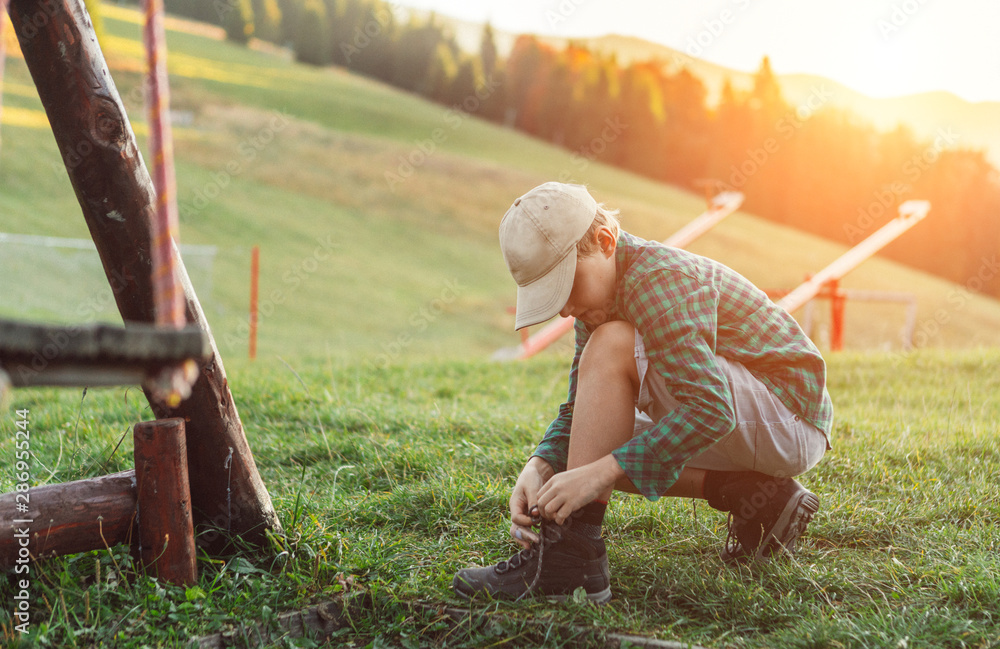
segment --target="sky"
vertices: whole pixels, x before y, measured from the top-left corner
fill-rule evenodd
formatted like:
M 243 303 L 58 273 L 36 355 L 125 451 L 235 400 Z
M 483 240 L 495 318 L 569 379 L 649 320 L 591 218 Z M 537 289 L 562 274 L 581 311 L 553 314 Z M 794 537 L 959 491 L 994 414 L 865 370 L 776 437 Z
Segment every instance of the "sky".
M 612 33 L 640 37 L 731 68 L 753 72 L 766 54 L 777 74 L 807 73 L 823 75 L 873 97 L 889 97 L 945 89 L 969 101 L 1000 101 L 1000 0 L 732 0 L 395 0 L 389 4 L 427 9 L 473 22 L 490 21 L 496 29 L 517 33 L 532 33 L 568 37 L 598 36 Z

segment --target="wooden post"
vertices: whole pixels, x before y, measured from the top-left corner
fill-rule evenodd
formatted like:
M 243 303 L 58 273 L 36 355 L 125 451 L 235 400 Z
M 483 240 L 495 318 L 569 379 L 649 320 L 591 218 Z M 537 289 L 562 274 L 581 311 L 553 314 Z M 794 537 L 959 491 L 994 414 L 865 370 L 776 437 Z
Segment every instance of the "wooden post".
M 134 427 L 134 448 L 140 556 L 146 570 L 161 579 L 179 585 L 192 585 L 197 583 L 196 555 L 190 497 L 184 421 L 178 418 L 137 423 Z
M 135 471 L 123 472 L 79 481 L 36 487 L 24 493 L 12 492 L 0 496 L 0 570 L 7 570 L 14 566 L 23 546 L 32 559 L 97 550 L 131 542 L 136 508 Z M 27 511 L 18 512 L 18 503 L 28 504 Z M 22 544 L 23 537 L 15 537 L 23 531 L 27 531 L 27 540 Z
M 110 74 L 82 0 L 11 0 L 9 10 L 27 66 L 35 83 L 82 211 L 105 268 L 119 311 L 125 321 L 155 322 L 151 258 L 152 225 L 157 199 L 118 92 Z M 147 395 L 156 418 L 182 417 L 187 422 L 190 483 L 196 525 L 212 527 L 213 532 L 197 537 L 212 552 L 223 552 L 232 537 L 239 536 L 245 544 L 264 547 L 267 531 L 281 528 L 250 451 L 228 384 L 220 355 L 212 340 L 213 358 L 201 368 L 191 396 L 174 409 Z M 188 321 L 210 331 L 189 282 L 185 282 L 186 316 Z M 175 269 L 184 281 L 186 272 L 174 246 Z

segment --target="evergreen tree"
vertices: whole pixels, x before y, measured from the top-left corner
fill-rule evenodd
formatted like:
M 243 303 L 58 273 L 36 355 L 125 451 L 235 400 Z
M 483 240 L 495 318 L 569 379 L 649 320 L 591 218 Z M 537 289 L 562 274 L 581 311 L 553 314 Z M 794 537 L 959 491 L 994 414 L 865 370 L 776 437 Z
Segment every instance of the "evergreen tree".
M 571 116 L 573 109 L 573 85 L 572 72 L 565 57 L 553 58 L 550 66 L 545 70 L 546 76 L 539 86 L 545 90 L 539 108 L 539 116 L 534 134 L 538 137 L 548 140 L 560 146 L 565 145 L 567 124 L 574 121 Z
M 495 41 L 494 31 L 491 24 L 488 21 L 484 26 L 481 39 L 480 48 L 480 63 L 483 76 L 488 80 L 494 75 L 497 69 L 498 59 L 498 53 Z
M 229 6 L 230 0 L 164 0 L 165 12 L 190 18 L 215 25 L 221 25 L 223 18 L 223 10 Z
M 768 120 L 777 118 L 785 109 L 785 102 L 781 94 L 780 85 L 771 68 L 769 57 L 764 56 L 760 67 L 754 76 L 753 85 L 749 98 L 750 108 Z
M 282 43 L 282 19 L 281 10 L 277 0 L 252 0 L 252 7 L 254 30 L 254 35 L 259 39 L 274 43 Z
M 224 4 L 220 6 L 222 25 L 224 27 L 227 39 L 240 44 L 246 44 L 254 33 L 254 17 L 252 5 L 250 0 L 227 0 Z
M 691 187 L 695 181 L 705 179 L 708 172 L 708 160 L 710 128 L 705 100 L 707 91 L 701 81 L 683 67 L 677 74 L 661 77 L 663 101 L 666 112 L 663 137 L 663 177 L 671 182 Z
M 663 126 L 665 115 L 657 65 L 633 64 L 622 73 L 618 120 L 626 128 L 611 142 L 613 155 L 607 161 L 654 178 L 663 178 L 662 162 L 663 158 Z
M 298 27 L 295 32 L 293 43 L 296 59 L 301 62 L 316 65 L 325 65 L 328 60 L 329 45 L 328 40 L 326 6 L 322 0 L 304 0 L 299 13 Z
M 332 60 L 337 61 L 338 54 L 346 59 L 350 68 L 372 77 L 387 81 L 392 79 L 395 66 L 397 29 L 394 13 L 389 5 L 378 0 L 362 3 L 353 2 L 357 6 L 349 9 L 343 20 L 345 27 L 352 28 L 352 20 L 356 22 L 349 37 L 351 42 L 339 42 L 332 38 L 334 49 L 340 48 L 340 52 L 333 54 Z
M 447 41 L 443 40 L 438 43 L 432 56 L 426 77 L 422 86 L 416 90 L 431 100 L 443 103 L 449 102 L 453 81 L 457 75 L 459 66 L 456 60 L 457 50 L 451 47 Z
M 458 50 L 454 42 L 437 22 L 436 17 L 432 14 L 426 23 L 411 22 L 407 27 L 403 28 L 396 44 L 397 55 L 391 83 L 400 88 L 432 97 L 443 90 L 442 84 L 448 82 L 457 70 L 455 60 Z
M 516 40 L 506 66 L 508 107 L 511 113 L 505 118 L 505 122 L 530 134 L 537 134 L 540 129 L 540 124 L 542 105 L 546 92 L 546 84 L 557 55 L 552 48 L 542 45 L 535 37 L 522 35 Z
M 497 122 L 503 122 L 507 101 L 507 86 L 502 60 L 499 56 L 496 45 L 494 32 L 491 25 L 488 21 L 484 27 L 480 45 L 480 67 L 482 75 L 482 83 L 485 96 L 482 100 L 479 113 L 482 117 Z
M 478 112 L 481 105 L 476 94 L 479 83 L 477 65 L 477 61 L 466 56 L 461 62 L 449 86 L 448 98 L 443 103 L 453 106 L 459 106 L 462 110 Z
M 298 27 L 303 0 L 277 0 L 281 19 L 280 26 L 280 39 L 283 44 L 293 43 Z

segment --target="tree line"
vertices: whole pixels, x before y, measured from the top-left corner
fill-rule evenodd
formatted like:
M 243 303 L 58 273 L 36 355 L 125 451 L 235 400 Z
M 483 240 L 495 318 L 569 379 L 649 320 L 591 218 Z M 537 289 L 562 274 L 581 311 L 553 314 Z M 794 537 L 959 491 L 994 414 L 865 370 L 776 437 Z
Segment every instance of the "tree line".
M 1000 297 L 1000 176 L 983 151 L 966 147 L 955 130 L 942 127 L 932 138 L 920 138 L 904 126 L 883 133 L 855 115 L 831 105 L 829 93 L 821 85 L 795 106 L 787 101 L 766 57 L 747 90 L 725 85 L 718 101 L 710 105 L 705 84 L 677 62 L 654 60 L 625 63 L 573 43 L 559 49 L 529 35 L 519 36 L 507 57 L 500 56 L 490 24 L 485 25 L 478 53 L 463 52 L 445 24 L 434 17 L 402 20 L 391 4 L 380 0 L 165 0 L 167 11 L 222 25 L 230 39 L 243 43 L 253 36 L 292 47 L 297 60 L 314 65 L 337 65 L 538 137 L 572 151 L 577 170 L 596 160 L 663 181 L 698 190 L 736 189 L 746 194 L 746 208 L 762 217 L 848 244 L 858 243 L 896 215 L 898 204 L 912 197 L 932 201 L 929 218 L 884 250 L 886 256 L 961 284 L 966 289 Z

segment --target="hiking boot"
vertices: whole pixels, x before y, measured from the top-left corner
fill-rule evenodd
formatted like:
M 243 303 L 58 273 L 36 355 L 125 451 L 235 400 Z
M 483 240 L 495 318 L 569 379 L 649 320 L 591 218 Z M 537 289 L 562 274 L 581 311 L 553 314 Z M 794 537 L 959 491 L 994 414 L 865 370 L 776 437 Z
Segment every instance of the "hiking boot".
M 574 527 L 575 517 L 571 517 L 562 525 L 544 519 L 540 520 L 539 540 L 517 554 L 492 566 L 462 569 L 453 578 L 453 588 L 460 597 L 469 599 L 478 594 L 485 594 L 495 599 L 519 600 L 530 594 L 543 596 L 552 601 L 562 601 L 571 596 L 577 588 L 583 588 L 588 599 L 596 603 L 605 603 L 611 599 L 610 574 L 605 544 L 602 538 L 590 538 Z
M 771 557 L 783 553 L 794 553 L 796 543 L 819 508 L 819 498 L 795 480 L 788 478 L 777 478 L 757 473 L 756 477 L 745 477 L 725 485 L 719 490 L 724 504 L 719 508 L 729 512 L 728 533 L 725 547 L 720 554 L 724 561 L 757 564 L 766 563 Z

